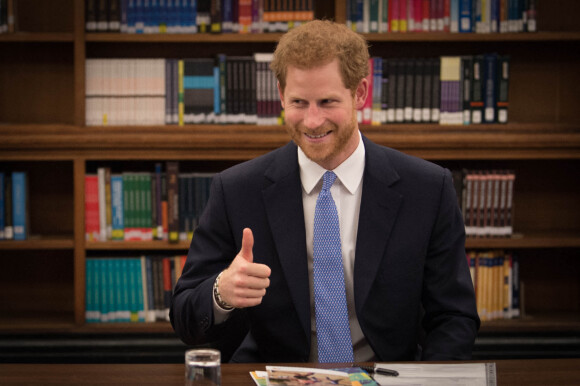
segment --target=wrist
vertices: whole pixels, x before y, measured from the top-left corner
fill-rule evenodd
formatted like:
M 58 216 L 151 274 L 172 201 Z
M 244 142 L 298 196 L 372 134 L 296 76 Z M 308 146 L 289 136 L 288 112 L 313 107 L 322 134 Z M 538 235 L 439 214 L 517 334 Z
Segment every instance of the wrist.
M 224 300 L 223 300 L 219 290 L 219 282 L 223 273 L 226 271 L 224 270 L 217 276 L 213 286 L 213 296 L 215 301 L 218 306 L 224 310 L 232 310 L 234 307 L 229 304 Z

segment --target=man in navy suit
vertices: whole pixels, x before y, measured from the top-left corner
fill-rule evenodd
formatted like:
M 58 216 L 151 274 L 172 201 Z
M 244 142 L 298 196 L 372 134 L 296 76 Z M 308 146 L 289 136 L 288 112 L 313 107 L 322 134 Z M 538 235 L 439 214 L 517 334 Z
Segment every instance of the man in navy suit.
M 322 175 L 330 170 L 338 176 L 330 190 L 338 211 L 342 257 L 350 333 L 355 361 L 448 360 L 469 359 L 479 325 L 473 288 L 466 260 L 464 226 L 449 171 L 431 163 L 373 143 L 358 131 L 357 110 L 363 106 L 368 94 L 368 46 L 364 39 L 344 26 L 327 21 L 314 21 L 293 29 L 282 37 L 275 52 L 271 67 L 277 77 L 279 92 L 285 112 L 286 128 L 293 141 L 268 154 L 235 166 L 216 175 L 213 181 L 209 201 L 194 235 L 182 276 L 176 285 L 171 310 L 171 323 L 183 341 L 190 344 L 208 343 L 235 331 L 244 335 L 231 359 L 235 362 L 299 362 L 318 361 L 315 309 L 313 290 L 313 228 L 316 200 L 322 186 Z

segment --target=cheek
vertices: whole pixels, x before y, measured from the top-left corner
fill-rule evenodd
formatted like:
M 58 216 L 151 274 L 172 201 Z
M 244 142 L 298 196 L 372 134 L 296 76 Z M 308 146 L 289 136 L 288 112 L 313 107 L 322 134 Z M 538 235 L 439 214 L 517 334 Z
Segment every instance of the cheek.
M 303 115 L 299 110 L 290 108 L 286 108 L 288 109 L 285 109 L 284 114 L 285 121 L 291 124 L 300 122 L 302 119 L 302 115 Z
M 355 110 L 345 109 L 335 109 L 337 110 L 333 110 L 329 115 L 328 113 L 327 119 L 333 122 L 338 125 L 340 125 L 345 123 L 349 123 L 352 121 L 353 111 Z

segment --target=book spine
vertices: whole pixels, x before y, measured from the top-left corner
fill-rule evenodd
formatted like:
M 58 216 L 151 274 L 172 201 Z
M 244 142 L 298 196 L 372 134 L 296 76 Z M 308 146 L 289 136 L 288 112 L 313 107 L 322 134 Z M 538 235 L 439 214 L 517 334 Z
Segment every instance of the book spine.
M 171 303 L 172 289 L 173 289 L 171 277 L 171 262 L 169 258 L 163 258 L 162 263 L 162 268 L 163 276 L 162 274 L 163 292 L 163 316 L 167 315 L 167 320 L 168 318 L 169 308 Z
M 440 95 L 441 91 L 440 70 L 440 59 L 436 58 L 432 60 L 433 68 L 432 85 L 431 89 L 432 93 L 431 112 L 431 122 L 435 123 L 440 121 Z
M 497 121 L 496 110 L 497 69 L 497 54 L 489 54 L 485 55 L 484 70 L 484 96 L 485 94 L 484 103 L 484 123 L 493 123 Z
M 461 106 L 462 114 L 462 118 L 463 124 L 468 125 L 471 123 L 471 114 L 472 80 L 473 60 L 471 56 L 463 56 L 461 65 L 462 69 L 462 102 Z
M 167 180 L 168 212 L 168 238 L 170 243 L 177 243 L 179 240 L 179 208 L 178 203 L 179 195 L 178 184 L 179 164 L 175 161 L 168 161 L 166 165 Z
M 473 60 L 472 81 L 472 95 L 470 105 L 471 103 L 471 124 L 480 124 L 483 122 L 484 92 L 484 55 L 476 55 Z
M 114 173 L 111 177 L 111 207 L 112 213 L 111 236 L 112 240 L 124 240 L 124 223 L 123 200 L 123 176 Z
M 413 114 L 413 122 L 417 123 L 422 121 L 423 103 L 423 97 L 424 75 L 425 61 L 422 59 L 415 60 L 414 73 L 414 89 Z
M 413 120 L 414 88 L 415 72 L 415 59 L 409 59 L 405 61 L 405 79 L 404 102 L 404 122 L 411 123 Z
M 498 85 L 496 101 L 497 105 L 497 121 L 500 123 L 508 123 L 509 91 L 510 69 L 510 57 L 504 55 L 498 57 L 498 70 L 497 68 Z
M 88 32 L 93 32 L 97 30 L 97 0 L 85 0 L 85 30 Z
M 12 206 L 13 210 L 12 215 L 14 240 L 24 240 L 28 238 L 28 191 L 27 172 L 12 172 Z
M 5 238 L 5 220 L 6 216 L 5 211 L 5 173 L 0 171 L 0 240 L 4 240 Z M 0 9 L 1 12 L 3 10 L 1 9 Z
M 472 6 L 473 0 L 460 0 L 459 5 L 459 32 L 464 33 L 469 33 L 474 32 L 472 22 L 473 17 L 472 12 Z

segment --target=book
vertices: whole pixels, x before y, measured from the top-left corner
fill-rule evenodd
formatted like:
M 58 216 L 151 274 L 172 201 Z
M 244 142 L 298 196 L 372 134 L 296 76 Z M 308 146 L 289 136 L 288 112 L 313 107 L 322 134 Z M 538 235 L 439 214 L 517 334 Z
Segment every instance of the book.
M 179 163 L 176 161 L 169 161 L 166 163 L 167 183 L 167 193 L 168 201 L 167 207 L 168 219 L 168 240 L 172 243 L 177 243 L 179 240 L 179 195 L 178 183 L 179 167 Z
M 28 218 L 28 179 L 27 172 L 12 172 L 11 181 L 12 179 L 12 211 L 13 233 L 13 240 L 24 240 L 28 238 L 29 225 Z
M 414 75 L 413 107 L 412 114 L 412 118 L 413 122 L 421 122 L 423 117 L 423 112 L 424 104 L 423 106 L 424 98 L 423 90 L 424 84 L 425 60 L 421 59 L 415 60 Z
M 85 179 L 85 237 L 87 241 L 100 241 L 99 195 L 98 180 L 98 176 L 95 174 L 86 174 Z
M 483 121 L 486 123 L 495 123 L 497 120 L 496 107 L 497 87 L 497 77 L 498 67 L 497 69 L 498 58 L 498 54 L 486 54 L 484 58 L 484 73 L 483 77 L 484 83 L 484 112 Z
M 404 64 L 405 68 L 404 93 L 403 118 L 404 122 L 409 123 L 413 121 L 414 103 L 414 94 L 415 88 L 414 84 L 415 80 L 415 67 L 416 63 L 414 59 L 407 59 Z
M 440 106 L 440 124 L 461 124 L 463 120 L 463 110 L 462 101 L 460 97 L 462 71 L 461 70 L 461 57 L 457 56 L 442 56 L 440 63 L 440 79 L 441 85 L 440 89 L 441 93 Z
M 111 177 L 111 240 L 124 240 L 124 221 L 123 192 L 123 176 L 119 174 L 112 174 Z
M 381 57 L 373 57 L 373 70 L 372 75 L 373 83 L 372 102 L 371 125 L 380 125 L 382 121 L 382 96 L 383 86 L 382 88 L 383 76 L 382 72 L 383 70 L 383 62 Z
M 5 173 L 0 170 L 0 240 L 5 240 L 5 225 L 6 213 L 5 206 L 6 208 L 5 197 Z
M 214 96 L 215 90 L 214 67 L 214 60 L 210 58 L 193 58 L 183 60 L 183 93 L 184 115 L 184 123 L 205 123 L 211 121 L 214 114 Z
M 498 59 L 497 78 L 498 76 L 497 87 L 496 107 L 497 113 L 497 123 L 508 123 L 509 91 L 510 69 L 510 57 L 506 55 L 500 55 Z
M 308 368 L 283 366 L 266 366 L 267 385 L 299 385 L 307 383 L 315 383 L 325 385 L 352 385 L 348 372 L 333 370 Z
M 462 56 L 461 60 L 462 78 L 462 88 L 461 92 L 462 98 L 462 106 L 463 124 L 468 125 L 471 123 L 471 104 L 472 90 L 471 92 L 472 84 L 473 58 L 470 56 Z
M 473 59 L 472 66 L 473 64 L 471 88 L 471 100 L 470 104 L 471 108 L 471 124 L 479 124 L 483 123 L 484 107 L 484 55 L 476 55 Z
M 472 8 L 473 0 L 459 0 L 459 32 L 464 33 L 469 33 L 474 32 L 473 30 L 472 21 L 473 17 L 472 12 Z

